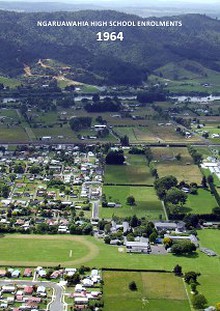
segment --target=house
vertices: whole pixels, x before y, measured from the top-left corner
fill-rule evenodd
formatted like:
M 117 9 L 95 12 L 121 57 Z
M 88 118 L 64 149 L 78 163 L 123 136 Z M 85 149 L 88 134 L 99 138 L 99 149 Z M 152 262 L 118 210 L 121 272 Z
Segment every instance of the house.
M 171 240 L 182 241 L 188 240 L 192 243 L 197 247 L 199 246 L 199 244 L 198 240 L 195 235 L 191 235 L 193 234 L 187 236 L 185 235 L 174 235 L 166 234 L 165 233 L 164 238 L 170 238 Z
M 23 275 L 23 277 L 31 277 L 32 275 L 32 270 L 29 268 L 25 268 Z
M 162 221 L 158 221 L 160 222 L 154 222 L 155 227 L 158 232 L 165 231 L 169 231 L 184 232 L 186 230 L 185 225 L 186 224 L 182 221 L 176 222 Z
M 82 280 L 82 285 L 86 287 L 93 287 L 94 283 L 90 278 L 86 278 Z
M 77 269 L 75 268 L 65 268 L 64 273 L 65 274 L 68 276 L 72 276 L 76 273 Z
M 11 293 L 15 292 L 16 288 L 15 286 L 11 285 L 3 285 L 2 288 L 2 293 Z
M 41 269 L 38 273 L 39 277 L 44 278 L 45 278 L 47 273 L 46 270 Z
M 60 271 L 56 270 L 55 272 L 54 270 L 50 277 L 52 279 L 56 279 L 63 273 Z
M 0 270 L 0 277 L 4 277 L 6 273 L 6 270 Z
M 88 303 L 88 298 L 86 297 L 76 297 L 74 300 L 75 305 L 87 305 Z
M 38 293 L 40 294 L 41 293 L 46 293 L 46 289 L 45 286 L 41 286 L 43 285 L 39 286 L 38 285 L 37 292 Z
M 81 284 L 76 284 L 75 289 L 75 293 L 80 293 L 85 290 Z
M 32 295 L 33 291 L 34 291 L 32 286 L 25 286 L 24 289 L 24 294 L 27 295 Z
M 131 253 L 149 253 L 150 249 L 150 245 L 149 244 L 148 239 L 145 239 L 148 241 L 143 241 L 143 243 L 140 239 L 140 241 L 126 241 L 125 244 L 126 248 L 126 252 Z
M 14 278 L 19 278 L 20 274 L 20 271 L 19 270 L 15 270 L 11 273 L 11 277 Z

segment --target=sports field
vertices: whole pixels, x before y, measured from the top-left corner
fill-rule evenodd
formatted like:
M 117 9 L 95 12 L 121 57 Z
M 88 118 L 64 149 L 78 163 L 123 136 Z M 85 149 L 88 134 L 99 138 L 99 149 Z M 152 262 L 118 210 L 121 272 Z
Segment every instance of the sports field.
M 41 265 L 45 266 L 63 263 L 63 264 L 71 262 L 71 264 L 78 262 L 85 262 L 91 259 L 98 254 L 98 248 L 82 237 L 76 236 L 68 236 L 56 235 L 52 236 L 36 235 L 7 235 L 0 238 L 0 265 L 31 265 Z
M 104 208 L 106 207 L 101 208 L 100 213 L 100 217 L 107 218 L 111 218 L 113 214 L 116 216 L 124 218 L 135 215 L 139 217 L 145 217 L 148 219 L 159 219 L 161 216 L 164 220 L 164 214 L 163 210 L 162 205 L 157 196 L 153 187 L 146 187 L 124 186 L 104 186 L 103 193 L 105 193 L 107 201 L 113 202 L 121 204 L 121 207 L 109 208 Z M 127 198 L 129 196 L 134 196 L 136 204 L 133 206 L 126 204 Z
M 220 279 L 216 274 L 220 269 L 220 262 L 218 257 L 210 257 L 198 251 L 195 256 L 175 256 L 171 254 L 163 255 L 158 255 L 128 254 L 125 252 L 119 252 L 117 247 L 106 245 L 104 242 L 93 237 L 60 235 L 17 235 L 11 234 L 0 238 L 0 265 L 5 266 L 13 265 L 14 266 L 55 266 L 58 264 L 69 267 L 78 267 L 83 264 L 92 267 L 103 268 L 101 267 L 136 269 L 163 269 L 171 271 L 176 264 L 181 265 L 184 272 L 189 271 L 196 271 L 201 273 L 199 280 L 199 291 L 205 295 L 210 305 L 215 305 L 219 300 L 219 295 Z M 205 247 L 218 251 L 220 243 L 219 230 L 205 230 L 199 232 L 200 244 Z M 166 301 L 166 304 L 172 306 L 172 303 Z M 70 258 L 70 250 L 74 250 Z M 152 300 L 152 304 L 160 302 Z M 154 310 L 162 310 L 160 306 Z M 34 241 L 37 240 L 37 245 Z
M 190 311 L 190 307 L 182 279 L 177 277 L 170 273 L 140 272 L 104 271 L 103 275 L 104 279 L 104 298 L 105 304 L 104 311 L 118 310 L 119 311 L 128 311 L 145 310 L 154 311 L 158 310 L 171 311 L 177 310 L 182 311 Z M 137 291 L 131 291 L 128 286 L 131 281 L 135 281 L 137 287 Z

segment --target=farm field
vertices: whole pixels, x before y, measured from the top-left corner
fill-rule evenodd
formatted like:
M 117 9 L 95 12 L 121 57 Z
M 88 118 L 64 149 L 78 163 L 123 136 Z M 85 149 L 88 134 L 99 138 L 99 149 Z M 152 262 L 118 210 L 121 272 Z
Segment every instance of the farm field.
M 141 272 L 137 272 L 103 271 L 104 287 L 104 298 L 105 304 L 104 311 L 116 310 L 123 311 L 149 310 L 150 311 L 162 310 L 166 311 L 171 310 L 190 311 L 189 301 L 188 300 L 182 279 L 177 277 L 170 273 Z M 137 287 L 137 291 L 131 291 L 128 286 L 131 281 L 135 281 Z
M 20 126 L 16 126 L 8 128 L 9 127 L 4 126 L 0 126 L 0 142 L 3 143 L 9 143 L 24 142 L 28 142 L 28 137 L 26 131 Z
M 126 135 L 129 136 L 129 139 L 131 143 L 147 143 L 145 142 L 154 143 L 169 143 L 173 142 L 180 143 L 178 142 L 191 143 L 199 141 L 201 139 L 197 136 L 193 136 L 189 139 L 187 139 L 180 135 L 176 133 L 175 129 L 173 125 L 165 126 L 167 125 L 160 126 L 159 127 L 157 123 L 151 121 L 151 122 L 147 123 L 149 127 L 139 127 L 141 126 L 132 127 L 126 126 L 128 127 L 114 127 L 114 131 L 119 135 L 122 136 Z
M 144 155 L 132 155 L 128 153 L 125 153 L 126 158 L 126 162 L 127 164 L 122 166 L 116 165 L 106 165 L 105 170 L 105 183 L 124 184 L 148 184 L 152 185 L 154 180 L 147 165 L 146 158 Z
M 101 208 L 100 213 L 100 217 L 105 218 L 111 218 L 113 214 L 116 216 L 124 218 L 125 217 L 133 216 L 135 214 L 139 217 L 145 217 L 148 219 L 158 219 L 162 217 L 164 220 L 164 214 L 161 202 L 159 200 L 156 195 L 155 191 L 153 187 L 117 186 L 104 186 L 103 193 L 107 194 L 106 195 L 106 199 L 109 201 L 118 203 L 122 205 L 121 207 L 117 207 L 113 208 L 105 207 Z M 136 206 L 131 206 L 126 204 L 127 197 L 131 195 L 135 196 Z
M 177 147 L 179 148 L 173 147 L 152 147 L 151 149 L 153 154 L 153 158 L 155 162 L 155 167 L 157 170 L 160 177 L 166 176 L 168 171 L 170 175 L 175 175 L 179 182 L 184 180 L 184 181 L 189 183 L 194 182 L 200 184 L 202 179 L 202 175 L 200 170 L 199 170 L 198 166 L 193 163 L 193 160 L 188 152 L 187 148 L 183 147 Z M 176 157 L 178 154 L 181 156 L 180 160 L 177 160 Z

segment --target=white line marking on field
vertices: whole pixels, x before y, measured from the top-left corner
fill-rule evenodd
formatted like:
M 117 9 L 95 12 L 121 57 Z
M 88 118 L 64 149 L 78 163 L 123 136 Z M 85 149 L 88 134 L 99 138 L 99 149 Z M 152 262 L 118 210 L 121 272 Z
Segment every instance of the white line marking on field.
M 69 257 L 72 257 L 72 250 L 70 250 L 69 255 Z

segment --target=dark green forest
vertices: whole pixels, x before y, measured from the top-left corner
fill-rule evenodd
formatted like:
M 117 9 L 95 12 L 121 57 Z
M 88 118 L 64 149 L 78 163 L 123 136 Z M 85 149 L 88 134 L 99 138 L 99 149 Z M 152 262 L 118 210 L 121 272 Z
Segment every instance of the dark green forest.
M 184 60 L 193 60 L 208 68 L 220 71 L 220 21 L 212 19 L 206 16 L 193 14 L 166 18 L 170 20 L 182 20 L 183 27 L 64 27 L 37 27 L 37 21 L 50 20 L 64 21 L 81 20 L 95 21 L 126 20 L 142 20 L 138 17 L 114 11 L 91 11 L 69 12 L 39 13 L 21 13 L 0 11 L 0 74 L 12 77 L 20 75 L 23 71 L 24 64 L 30 65 L 40 59 L 50 58 L 71 66 L 75 69 L 82 69 L 95 78 L 97 84 L 113 84 L 136 85 L 147 79 L 148 74 L 160 67 L 170 62 L 178 62 Z M 124 42 L 96 42 L 96 33 L 100 31 L 124 31 Z

